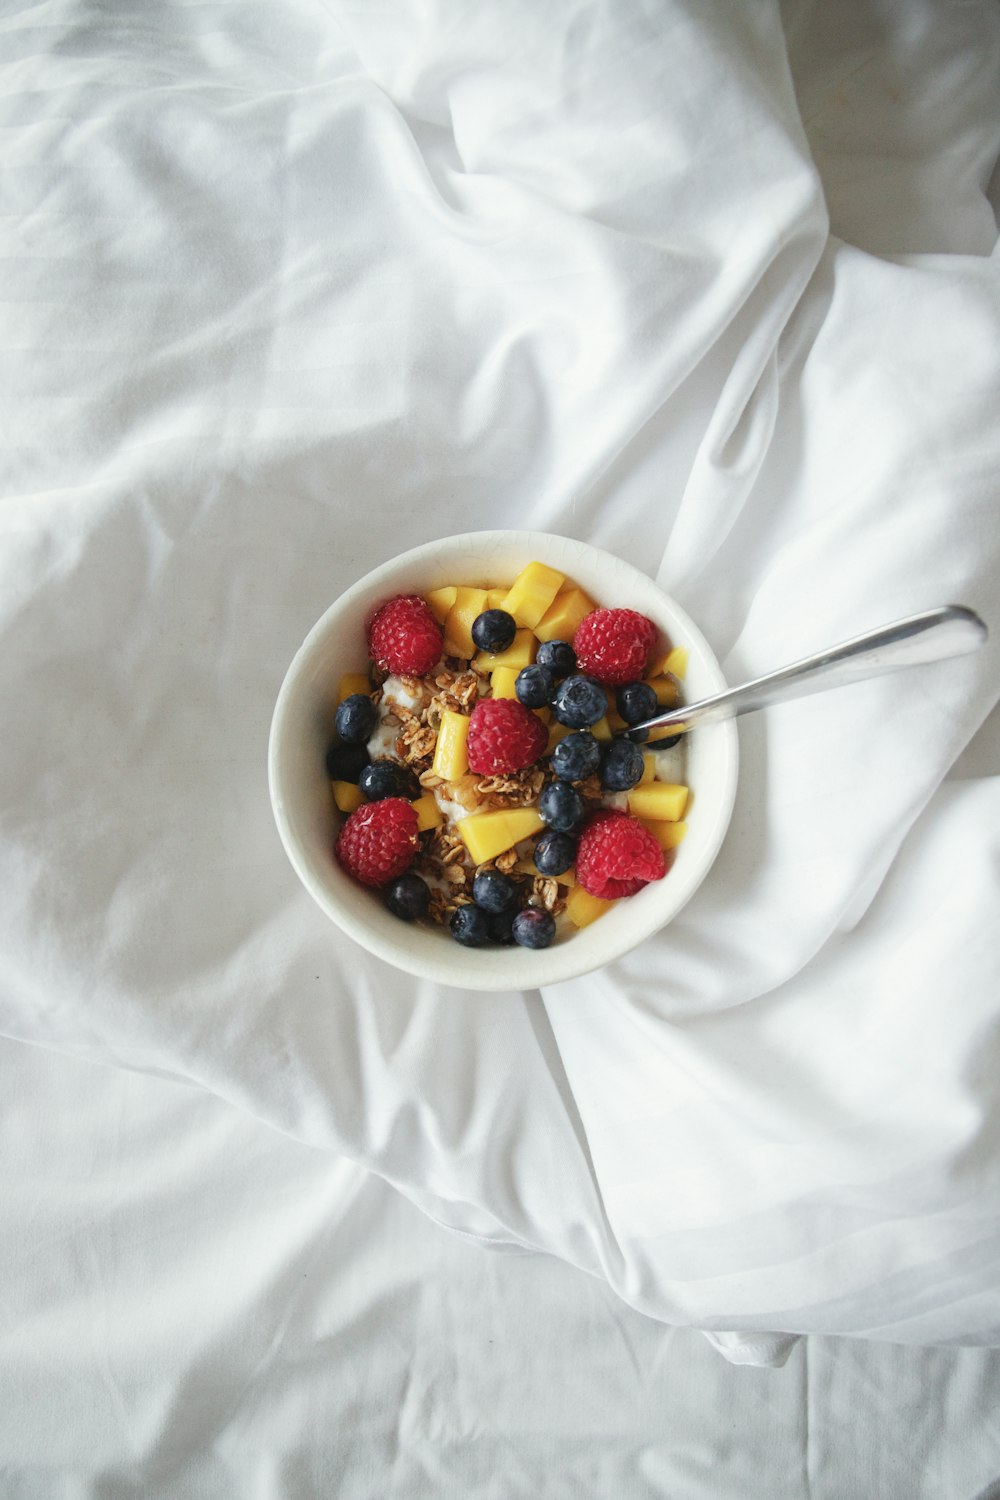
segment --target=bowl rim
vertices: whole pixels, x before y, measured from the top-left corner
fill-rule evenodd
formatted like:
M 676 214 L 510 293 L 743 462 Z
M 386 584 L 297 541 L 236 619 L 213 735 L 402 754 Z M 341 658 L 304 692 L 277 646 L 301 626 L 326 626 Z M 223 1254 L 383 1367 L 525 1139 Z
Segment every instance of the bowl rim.
M 332 622 L 384 577 L 485 543 L 523 549 L 529 558 L 554 540 L 639 577 L 663 598 L 686 645 L 695 646 L 718 681 L 717 692 L 727 685 L 714 652 L 686 610 L 649 575 L 608 550 L 553 531 L 484 529 L 438 538 L 393 556 L 363 575 L 335 598 L 307 633 L 288 666 L 275 702 L 268 738 L 268 784 L 273 816 L 287 857 L 307 892 L 342 932 L 366 950 L 407 974 L 459 989 L 482 991 L 513 991 L 566 982 L 599 969 L 624 955 L 675 919 L 700 886 L 717 858 L 730 823 L 738 785 L 739 756 L 736 723 L 732 718 L 707 727 L 722 739 L 724 772 L 716 794 L 713 824 L 702 844 L 696 864 L 688 869 L 686 890 L 664 916 L 655 915 L 638 933 L 625 931 L 596 962 L 574 958 L 572 941 L 539 951 L 507 947 L 494 950 L 459 950 L 468 964 L 460 979 L 441 974 L 436 964 L 409 950 L 404 939 L 410 927 L 401 923 L 401 941 L 389 941 L 373 928 L 368 930 L 338 904 L 330 890 L 314 877 L 294 832 L 284 802 L 281 765 L 284 723 L 298 684 L 329 635 Z M 510 974 L 476 966 L 485 953 L 509 959 Z

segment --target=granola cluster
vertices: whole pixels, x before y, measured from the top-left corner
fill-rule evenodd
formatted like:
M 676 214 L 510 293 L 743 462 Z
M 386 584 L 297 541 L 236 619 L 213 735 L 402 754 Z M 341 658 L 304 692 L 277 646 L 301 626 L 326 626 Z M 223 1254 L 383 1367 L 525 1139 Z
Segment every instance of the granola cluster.
M 446 711 L 469 713 L 480 697 L 489 694 L 489 678 L 450 660 L 431 679 L 401 678 L 401 685 L 412 707 L 390 698 L 383 723 L 398 730 L 394 743 L 395 756 L 414 771 L 424 792 L 437 792 L 469 813 L 530 806 L 537 802 L 546 778 L 542 767 L 537 765 L 513 773 L 482 778 L 469 773 L 450 783 L 431 770 L 441 716 Z M 429 917 L 440 925 L 446 925 L 457 908 L 472 902 L 472 884 L 477 874 L 494 868 L 524 882 L 526 903 L 539 906 L 555 916 L 565 909 L 566 883 L 536 874 L 530 865 L 520 869 L 517 852 L 514 848 L 479 866 L 474 865 L 454 826 L 441 826 L 421 835 L 422 848 L 412 868 L 427 880 L 432 889 Z M 588 799 L 600 804 L 601 790 L 596 777 L 593 785 L 582 788 Z

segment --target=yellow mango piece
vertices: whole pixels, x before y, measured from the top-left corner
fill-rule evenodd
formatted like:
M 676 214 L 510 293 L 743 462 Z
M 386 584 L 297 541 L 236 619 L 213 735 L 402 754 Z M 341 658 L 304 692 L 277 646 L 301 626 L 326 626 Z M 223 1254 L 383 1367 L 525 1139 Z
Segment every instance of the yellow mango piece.
M 428 592 L 423 597 L 439 624 L 444 625 L 448 614 L 456 601 L 458 590 L 456 586 L 445 586 Z
M 661 709 L 671 708 L 677 705 L 680 696 L 677 681 L 672 677 L 661 675 L 647 679 L 647 683 L 655 692 L 658 704 Z
M 364 796 L 357 785 L 346 781 L 335 780 L 331 783 L 334 800 L 338 809 L 347 815 L 365 802 Z
M 602 916 L 617 903 L 592 896 L 579 885 L 573 885 L 566 898 L 566 913 L 577 928 L 583 928 Z
M 535 560 L 529 563 L 522 569 L 499 607 L 512 614 L 518 625 L 533 629 L 543 619 L 565 582 L 565 575 Z
M 494 858 L 543 828 L 543 821 L 533 808 L 518 809 L 501 809 L 465 816 L 454 825 L 477 866 Z
M 662 850 L 671 850 L 677 847 L 686 835 L 687 829 L 687 822 L 680 821 L 672 822 L 641 818 L 640 823 L 654 836 Z
M 536 716 L 542 720 L 547 726 L 551 719 L 551 708 L 547 705 L 533 710 Z
M 683 817 L 690 792 L 686 786 L 656 781 L 645 784 L 640 783 L 628 793 L 628 811 L 640 819 L 678 821 Z
M 638 786 L 647 784 L 653 780 L 655 776 L 656 764 L 656 755 L 648 751 L 643 751 L 644 770 Z
M 416 799 L 411 803 L 418 816 L 418 833 L 441 825 L 445 819 L 433 794 L 427 793 Z
M 609 722 L 607 717 L 602 717 L 598 722 L 591 726 L 590 732 L 597 740 L 604 741 L 610 741 L 613 736 Z
M 469 659 L 475 655 L 476 648 L 471 636 L 471 627 L 477 616 L 485 609 L 486 591 L 481 589 L 458 586 L 456 590 L 456 598 L 448 612 L 444 624 L 444 654 Z
M 550 607 L 534 627 L 534 632 L 540 642 L 556 639 L 565 640 L 571 643 L 576 630 L 582 619 L 596 608 L 594 602 L 578 587 L 572 586 L 558 594 Z
M 688 665 L 689 653 L 687 648 L 681 647 L 673 647 L 666 655 L 659 669 L 660 673 L 669 673 L 681 680 L 685 678 Z
M 607 687 L 605 691 L 608 705 L 608 709 L 606 717 L 608 724 L 614 733 L 628 728 L 628 724 L 617 711 L 615 690 Z
M 574 732 L 571 727 L 562 724 L 556 721 L 551 723 L 549 727 L 549 736 L 545 754 L 550 754 L 555 745 L 569 734 Z
M 337 692 L 337 704 L 341 703 L 345 698 L 356 693 L 370 694 L 371 689 L 367 673 L 346 673 L 340 679 Z
M 505 698 L 512 699 L 516 698 L 515 684 L 520 668 L 504 666 L 495 668 L 492 672 L 490 678 L 492 697 L 497 698 Z
M 503 601 L 509 591 L 509 585 L 497 588 L 492 588 L 487 591 L 487 598 L 485 607 L 488 609 L 498 609 L 503 607 Z
M 468 716 L 451 710 L 444 710 L 439 728 L 432 765 L 433 774 L 449 781 L 456 781 L 468 771 L 467 742 L 470 720 Z
M 514 641 L 505 651 L 497 653 L 479 652 L 472 661 L 477 671 L 491 673 L 499 667 L 512 667 L 517 671 L 533 662 L 537 648 L 537 642 L 531 630 L 526 628 L 517 629 Z

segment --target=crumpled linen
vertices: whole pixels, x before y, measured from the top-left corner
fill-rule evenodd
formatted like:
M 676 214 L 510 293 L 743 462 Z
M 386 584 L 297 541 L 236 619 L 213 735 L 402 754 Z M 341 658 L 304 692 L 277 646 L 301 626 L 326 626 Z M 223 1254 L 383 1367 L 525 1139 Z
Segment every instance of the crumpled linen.
M 0 1026 L 6 1036 L 199 1084 L 294 1136 L 363 1161 L 446 1226 L 489 1246 L 547 1251 L 599 1275 L 641 1312 L 715 1332 L 734 1357 L 778 1360 L 801 1330 L 920 1342 L 997 1342 L 997 901 L 1000 780 L 944 778 L 997 699 L 997 227 L 986 192 L 997 156 L 998 23 L 988 7 L 852 7 L 856 31 L 811 7 L 607 4 L 374 9 L 339 6 L 131 6 L 124 17 L 57 0 L 2 21 L 4 498 L 0 514 L 0 818 Z M 395 973 L 358 950 L 315 910 L 284 860 L 267 805 L 265 757 L 269 716 L 287 661 L 330 599 L 385 557 L 437 534 L 510 524 L 580 535 L 654 572 L 700 623 L 733 681 L 908 611 L 956 599 L 982 611 L 995 638 L 975 659 L 882 679 L 742 720 L 740 788 L 730 836 L 704 888 L 669 928 L 616 965 L 543 994 L 466 995 Z

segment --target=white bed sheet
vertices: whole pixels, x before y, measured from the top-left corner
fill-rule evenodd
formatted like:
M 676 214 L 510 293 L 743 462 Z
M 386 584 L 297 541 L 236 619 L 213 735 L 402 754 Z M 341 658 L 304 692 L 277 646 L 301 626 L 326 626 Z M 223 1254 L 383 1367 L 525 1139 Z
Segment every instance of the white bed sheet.
M 990 5 L 816 6 L 501 4 L 493 6 L 131 5 L 118 12 L 46 0 L 1 17 L 4 495 L 0 516 L 0 691 L 7 722 L 0 767 L 0 1029 L 11 1039 L 196 1084 L 311 1147 L 348 1155 L 399 1188 L 431 1216 L 487 1246 L 542 1249 L 602 1278 L 621 1301 L 661 1321 L 715 1332 L 731 1357 L 766 1363 L 788 1353 L 784 1333 L 829 1332 L 914 1342 L 997 1342 L 1000 778 L 944 779 L 998 696 L 997 263 L 989 181 L 997 158 L 1000 21 Z M 995 625 L 981 658 L 907 680 L 891 678 L 745 721 L 737 816 L 714 875 L 669 931 L 608 971 L 558 991 L 476 998 L 403 979 L 360 954 L 315 912 L 282 859 L 266 803 L 264 756 L 270 708 L 292 650 L 331 598 L 369 565 L 429 535 L 504 522 L 578 533 L 656 571 L 703 625 L 734 679 L 906 610 L 960 597 Z
M 370 1500 L 576 1500 L 577 1496 L 686 1500 L 984 1500 L 1000 1471 L 1000 1351 L 915 1349 L 817 1337 L 802 1342 L 781 1371 L 733 1369 L 691 1330 L 666 1328 L 624 1306 L 604 1282 L 539 1256 L 488 1256 L 445 1232 L 363 1168 L 286 1139 L 199 1090 L 3 1043 L 0 1061 L 0 1482 L 5 1500 Z

